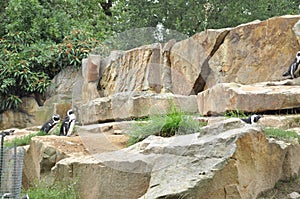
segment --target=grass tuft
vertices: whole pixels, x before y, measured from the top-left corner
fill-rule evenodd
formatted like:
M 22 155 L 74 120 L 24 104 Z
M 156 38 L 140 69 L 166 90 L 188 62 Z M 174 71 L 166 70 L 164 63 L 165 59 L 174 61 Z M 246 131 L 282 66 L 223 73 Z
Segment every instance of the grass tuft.
M 16 146 L 22 146 L 27 145 L 29 144 L 32 137 L 39 136 L 43 136 L 48 135 L 45 132 L 41 131 L 37 133 L 32 133 L 28 135 L 20 137 L 15 138 L 11 140 L 7 141 L 4 142 L 4 146 L 7 147 L 13 147 L 16 142 Z
M 236 110 L 232 110 L 228 111 L 224 114 L 224 116 L 229 118 L 233 117 L 237 118 L 246 117 L 248 116 L 242 111 L 237 109 Z
M 283 139 L 289 141 L 294 140 L 296 138 L 298 139 L 298 143 L 300 143 L 300 137 L 297 133 L 293 131 L 289 131 L 281 129 L 275 128 L 265 128 L 264 131 L 266 136 L 269 137 L 280 139 Z
M 187 115 L 182 112 L 177 110 L 173 105 L 171 113 L 164 115 L 153 115 L 150 117 L 140 121 L 134 126 L 127 130 L 127 134 L 129 135 L 129 139 L 128 144 L 129 146 L 141 141 L 151 135 L 155 135 L 165 137 L 170 137 L 176 135 L 181 135 L 195 133 L 200 131 L 200 128 L 206 124 L 202 122 L 195 121 L 191 115 Z
M 77 180 L 73 180 L 75 181 L 67 183 L 61 182 L 57 182 L 55 183 L 50 185 L 45 181 L 36 182 L 33 186 L 28 189 L 22 191 L 28 193 L 30 199 L 31 198 L 45 198 L 49 199 L 53 198 L 54 199 L 58 198 L 63 199 L 74 199 L 79 198 L 77 193 L 76 190 L 76 186 Z

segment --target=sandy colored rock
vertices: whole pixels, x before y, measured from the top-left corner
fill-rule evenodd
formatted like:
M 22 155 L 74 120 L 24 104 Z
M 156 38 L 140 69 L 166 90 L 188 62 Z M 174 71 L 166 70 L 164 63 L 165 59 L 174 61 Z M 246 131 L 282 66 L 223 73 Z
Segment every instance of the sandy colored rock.
M 162 85 L 161 80 L 161 68 L 160 61 L 161 57 L 160 48 L 160 44 L 151 44 L 153 45 L 144 46 L 127 51 L 124 54 L 114 61 L 109 62 L 110 65 L 106 67 L 103 71 L 102 76 L 100 82 L 101 90 L 106 97 L 115 93 L 133 91 L 144 91 L 149 90 L 157 92 L 161 92 L 160 91 Z
M 222 44 L 208 62 L 211 72 L 207 81 L 206 88 L 210 88 L 218 83 L 229 82 L 235 82 L 245 84 L 251 84 L 266 81 L 281 80 L 283 72 L 285 72 L 295 58 L 296 52 L 300 50 L 300 46 L 294 31 L 293 28 L 300 18 L 299 14 L 298 15 L 283 16 L 271 18 L 263 21 L 256 21 L 238 26 L 230 30 L 230 31 L 226 36 Z
M 204 115 L 222 115 L 227 111 L 234 110 L 232 111 L 239 110 L 245 112 L 249 112 L 256 113 L 265 111 L 276 110 L 289 109 L 294 107 L 298 107 L 300 100 L 300 94 L 298 85 L 285 85 L 285 84 L 274 86 L 273 87 L 272 83 L 270 87 L 268 83 L 255 84 L 249 85 L 244 85 L 236 83 L 222 83 L 216 85 L 210 89 L 209 89 L 198 94 L 198 104 L 199 112 Z
M 27 188 L 34 182 L 42 177 L 49 177 L 51 170 L 59 160 L 72 156 L 76 156 L 89 155 L 81 141 L 80 137 L 50 136 L 41 136 L 43 137 L 38 136 L 31 139 L 30 145 L 25 154 L 24 159 L 22 185 Z
M 85 125 L 108 121 L 129 119 L 134 118 L 139 118 L 149 116 L 153 114 L 164 114 L 172 112 L 172 106 L 174 106 L 179 110 L 188 113 L 194 113 L 198 112 L 196 96 L 192 96 L 174 95 L 170 93 L 161 94 L 157 94 L 145 92 L 122 92 L 124 93 L 119 93 L 106 97 L 99 98 L 91 101 L 86 104 L 81 105 L 78 110 L 78 120 L 80 123 Z
M 57 163 L 54 172 L 57 180 L 79 177 L 77 184 L 81 199 L 94 198 L 166 198 L 171 197 L 180 198 L 184 197 L 191 198 L 241 198 L 245 199 L 257 197 L 260 193 L 273 187 L 278 180 L 283 180 L 298 174 L 300 166 L 300 161 L 291 161 L 300 151 L 299 144 L 269 142 L 264 135 L 259 125 L 248 125 L 238 119 L 233 118 L 214 123 L 205 127 L 205 131 L 195 134 L 185 135 L 166 138 L 151 136 L 143 141 L 125 149 L 110 152 L 95 154 L 93 156 L 65 158 Z M 93 180 L 93 184 L 86 183 Z
M 196 94 L 204 89 L 208 76 L 210 73 L 210 69 L 208 65 L 208 62 L 211 57 L 219 47 L 230 30 L 231 29 L 227 29 L 211 30 L 210 29 L 199 33 L 185 40 L 176 43 L 172 48 L 170 54 L 171 67 L 172 87 L 172 92 L 178 94 L 187 95 Z
M 300 42 L 300 20 L 298 22 L 297 20 L 297 24 L 296 22 L 293 28 L 293 32 L 294 31 L 298 41 L 299 44 Z

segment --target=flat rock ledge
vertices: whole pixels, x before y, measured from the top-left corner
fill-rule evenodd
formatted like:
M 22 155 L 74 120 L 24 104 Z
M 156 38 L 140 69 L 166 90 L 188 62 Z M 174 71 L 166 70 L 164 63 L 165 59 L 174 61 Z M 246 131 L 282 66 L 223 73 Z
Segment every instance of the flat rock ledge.
M 257 112 L 272 111 L 296 108 L 299 108 L 300 100 L 300 86 L 298 78 L 294 80 L 287 80 L 276 82 L 266 82 L 248 85 L 244 85 L 236 83 L 222 83 L 218 84 L 207 90 L 202 92 L 197 95 L 197 99 L 198 107 L 200 114 L 205 115 L 223 115 L 226 111 L 237 110 L 241 110 L 245 112 Z
M 58 161 L 52 170 L 55 180 L 78 179 L 77 184 L 81 199 L 96 198 L 102 199 L 115 198 L 129 199 L 138 198 L 142 199 L 167 198 L 195 198 L 199 199 L 206 198 L 243 198 L 247 199 L 255 198 L 262 192 L 272 188 L 277 181 L 288 179 L 298 174 L 300 167 L 300 148 L 299 144 L 292 144 L 283 142 L 277 143 L 273 138 L 270 142 L 265 136 L 262 129 L 259 125 L 249 125 L 242 122 L 238 119 L 227 119 L 204 127 L 200 133 L 163 138 L 155 136 L 151 136 L 141 142 L 130 147 L 115 151 L 96 154 L 89 156 L 71 156 Z
M 172 106 L 174 106 L 180 110 L 189 113 L 196 113 L 198 110 L 197 103 L 197 99 L 196 95 L 188 96 L 180 95 L 176 95 L 169 93 L 160 94 L 145 92 L 124 92 L 122 93 L 117 93 L 107 97 L 98 98 L 90 101 L 88 103 L 81 105 L 78 109 L 78 120 L 80 123 L 85 125 L 90 124 L 94 124 L 102 122 L 114 121 L 123 120 L 134 118 L 140 118 L 148 116 L 152 114 L 165 114 L 172 111 Z

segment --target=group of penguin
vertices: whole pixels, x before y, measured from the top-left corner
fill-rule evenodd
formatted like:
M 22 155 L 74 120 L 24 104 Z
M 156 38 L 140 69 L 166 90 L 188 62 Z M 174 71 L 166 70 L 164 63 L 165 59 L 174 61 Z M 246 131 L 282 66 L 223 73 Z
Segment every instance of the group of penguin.
M 73 110 L 71 109 L 67 111 L 67 115 L 63 121 L 61 126 L 60 129 L 60 136 L 71 136 L 75 125 L 76 120 L 76 116 Z M 46 122 L 41 128 L 40 131 L 46 132 L 47 134 L 51 134 L 51 133 L 56 127 L 59 124 L 60 120 L 60 115 L 56 114 L 54 114 L 51 119 Z

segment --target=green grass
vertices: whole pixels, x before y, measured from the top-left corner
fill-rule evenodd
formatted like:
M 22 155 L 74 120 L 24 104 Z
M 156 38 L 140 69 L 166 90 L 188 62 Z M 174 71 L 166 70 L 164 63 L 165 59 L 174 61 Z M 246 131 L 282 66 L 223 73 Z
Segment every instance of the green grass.
M 225 117 L 229 117 L 229 118 L 233 117 L 237 118 L 246 117 L 248 116 L 242 111 L 237 109 L 236 110 L 232 110 L 228 111 L 224 114 Z
M 163 115 L 152 115 L 151 117 L 141 120 L 134 126 L 127 130 L 127 134 L 129 135 L 129 139 L 128 144 L 129 146 L 141 141 L 151 135 L 155 135 L 165 137 L 170 137 L 175 135 L 179 135 L 188 134 L 199 132 L 201 127 L 207 124 L 194 120 L 192 116 L 179 111 L 173 105 L 172 110 L 169 114 Z
M 76 186 L 77 180 L 69 183 L 59 182 L 55 182 L 54 184 L 50 185 L 45 182 L 46 181 L 41 181 L 36 183 L 30 188 L 26 190 L 23 190 L 23 193 L 28 193 L 29 197 L 29 198 L 36 199 L 43 199 L 41 198 L 50 199 L 74 199 L 79 198 L 77 193 L 76 190 Z
M 289 131 L 281 129 L 275 128 L 265 128 L 264 131 L 266 136 L 269 137 L 280 139 L 285 139 L 283 140 L 291 141 L 295 139 L 296 138 L 298 139 L 298 143 L 300 143 L 300 137 L 297 133 L 293 131 Z
M 32 137 L 39 136 L 43 136 L 48 135 L 44 132 L 41 131 L 37 133 L 32 133 L 28 135 L 20 137 L 15 138 L 11 140 L 7 141 L 4 142 L 4 146 L 7 147 L 13 147 L 16 142 L 16 146 L 22 146 L 27 145 L 29 144 Z

